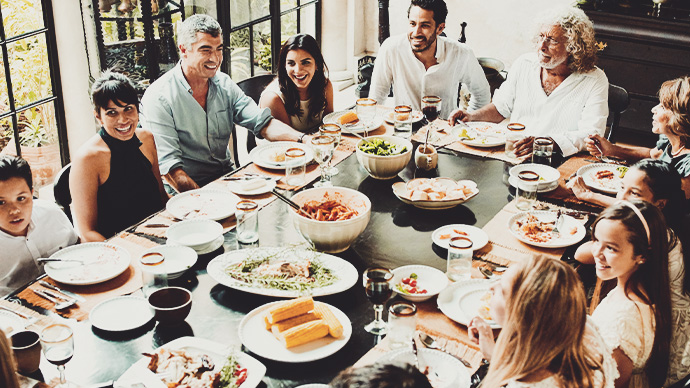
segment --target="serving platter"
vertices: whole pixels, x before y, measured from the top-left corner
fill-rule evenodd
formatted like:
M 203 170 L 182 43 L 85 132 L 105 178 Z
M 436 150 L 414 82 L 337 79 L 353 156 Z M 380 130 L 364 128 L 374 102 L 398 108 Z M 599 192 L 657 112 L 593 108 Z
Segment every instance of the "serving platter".
M 44 268 L 47 275 L 54 280 L 63 284 L 72 285 L 90 285 L 104 282 L 117 277 L 130 267 L 131 257 L 127 250 L 111 243 L 99 242 L 91 242 L 67 247 L 53 254 L 49 258 L 76 260 L 61 262 L 49 262 Z
M 249 312 L 241 321 L 238 329 L 241 342 L 247 349 L 260 356 L 271 360 L 292 363 L 310 362 L 330 356 L 346 345 L 352 334 L 352 326 L 350 320 L 342 311 L 331 305 L 325 303 L 344 327 L 343 335 L 339 338 L 334 338 L 329 335 L 304 344 L 289 348 L 285 348 L 277 338 L 266 327 L 264 316 L 267 310 L 284 301 L 278 301 L 263 305 Z
M 629 167 L 614 164 L 600 163 L 594 163 L 581 167 L 577 172 L 577 176 L 582 178 L 586 186 L 595 190 L 612 195 L 616 195 L 619 190 L 622 189 L 622 179 Z M 610 171 L 614 176 L 610 179 L 597 179 L 596 174 L 605 171 Z
M 191 190 L 174 196 L 167 202 L 166 209 L 178 219 L 207 219 L 216 221 L 225 219 L 234 215 L 236 204 L 239 199 L 232 194 L 221 190 L 205 189 L 201 189 Z
M 452 224 L 443 226 L 435 230 L 432 235 L 432 241 L 438 246 L 442 248 L 448 249 L 449 242 L 451 237 L 460 236 L 463 235 L 455 232 L 456 230 L 465 233 L 467 237 L 471 240 L 473 244 L 472 249 L 476 251 L 481 249 L 488 243 L 489 239 L 485 231 L 474 226 L 462 224 Z
M 348 132 L 361 134 L 362 133 L 370 132 L 375 130 L 384 124 L 384 119 L 381 115 L 377 114 L 373 120 L 372 124 L 368 128 L 359 120 L 352 123 L 342 125 L 337 121 L 341 116 L 349 112 L 357 113 L 353 110 L 344 110 L 342 111 L 333 112 L 327 115 L 323 119 L 323 124 L 336 124 L 341 125 L 343 134 L 347 134 Z
M 490 291 L 491 281 L 486 279 L 470 279 L 453 283 L 444 289 L 439 295 L 437 299 L 437 305 L 444 315 L 453 320 L 463 325 L 467 326 L 474 317 L 480 315 L 479 310 L 489 303 L 482 300 Z M 501 326 L 492 320 L 486 320 L 488 325 L 494 328 L 501 328 Z
M 171 350 L 179 350 L 207 355 L 211 358 L 215 365 L 214 371 L 216 371 L 223 367 L 227 358 L 231 351 L 231 348 L 212 340 L 198 337 L 180 337 L 153 351 L 163 348 Z M 114 385 L 115 388 L 124 387 L 130 388 L 134 383 L 143 382 L 147 388 L 167 387 L 162 380 L 147 368 L 150 358 L 144 357 L 140 359 L 124 372 Z M 259 385 L 266 372 L 266 367 L 259 361 L 248 354 L 239 351 L 234 354 L 240 367 L 247 369 L 247 379 L 241 385 L 242 388 L 253 388 Z M 160 385 L 155 383 L 160 382 Z
M 505 126 L 499 124 L 487 122 L 466 122 L 469 129 L 461 125 L 457 125 L 453 127 L 453 132 L 456 133 L 462 143 L 469 146 L 480 148 L 487 148 L 496 147 L 504 145 L 506 141 Z
M 392 185 L 393 191 L 396 197 L 404 203 L 410 205 L 412 205 L 418 208 L 428 210 L 439 210 L 450 209 L 471 199 L 476 196 L 479 192 L 475 182 L 467 180 L 462 180 L 457 183 L 470 183 L 474 186 L 471 194 L 469 194 L 466 198 L 460 199 L 423 200 L 414 200 L 410 199 L 406 196 L 407 190 L 405 182 L 397 182 Z
M 286 168 L 286 163 L 284 159 L 285 152 L 291 148 L 299 148 L 305 151 L 305 163 L 309 163 L 313 160 L 314 154 L 312 149 L 309 145 L 301 143 L 288 141 L 277 141 L 275 142 L 267 142 L 259 145 L 250 151 L 249 156 L 253 163 L 261 167 L 268 169 L 277 169 L 282 170 Z
M 529 216 L 535 217 L 539 222 L 552 225 L 556 220 L 557 213 L 552 211 L 531 211 L 516 213 L 508 222 L 508 228 L 515 238 L 526 244 L 544 248 L 561 248 L 570 246 L 575 244 L 582 240 L 586 235 L 586 231 L 584 225 L 576 219 L 570 216 L 563 214 L 559 227 L 560 237 L 554 239 L 550 232 L 539 232 L 530 237 L 520 230 L 517 222 L 525 222 Z
M 423 348 L 418 350 L 420 366 L 421 369 L 429 368 L 427 376 L 433 388 L 445 388 L 449 387 L 460 388 L 469 388 L 471 383 L 468 369 L 456 358 L 446 353 L 436 350 Z M 388 352 L 380 357 L 376 362 L 385 363 L 408 364 L 415 365 L 415 358 L 411 349 L 406 348 Z
M 209 262 L 207 269 L 208 274 L 219 283 L 230 288 L 254 294 L 269 296 L 273 297 L 290 298 L 302 296 L 303 291 L 271 288 L 249 284 L 234 278 L 227 273 L 226 269 L 232 266 L 236 266 L 246 259 L 272 257 L 277 255 L 317 261 L 324 267 L 330 270 L 337 278 L 334 283 L 323 287 L 311 288 L 310 291 L 312 296 L 319 296 L 335 294 L 349 289 L 356 283 L 359 277 L 357 270 L 352 264 L 336 256 L 300 248 L 293 248 L 289 249 L 272 247 L 262 247 L 258 248 L 246 249 L 228 252 L 218 256 Z

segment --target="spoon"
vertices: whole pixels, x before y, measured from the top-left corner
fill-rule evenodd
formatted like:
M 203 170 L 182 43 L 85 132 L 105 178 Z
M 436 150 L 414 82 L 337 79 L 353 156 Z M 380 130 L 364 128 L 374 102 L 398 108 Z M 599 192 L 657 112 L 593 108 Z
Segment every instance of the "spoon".
M 472 366 L 469 362 L 462 358 L 457 356 L 454 354 L 446 350 L 445 347 L 440 346 L 432 336 L 425 334 L 427 333 L 419 332 L 419 338 L 423 345 L 428 348 L 433 349 L 440 350 L 457 358 L 464 366 L 468 368 L 472 368 Z
M 479 267 L 479 271 L 488 279 L 490 279 L 494 277 L 495 276 L 492 271 L 484 267 Z

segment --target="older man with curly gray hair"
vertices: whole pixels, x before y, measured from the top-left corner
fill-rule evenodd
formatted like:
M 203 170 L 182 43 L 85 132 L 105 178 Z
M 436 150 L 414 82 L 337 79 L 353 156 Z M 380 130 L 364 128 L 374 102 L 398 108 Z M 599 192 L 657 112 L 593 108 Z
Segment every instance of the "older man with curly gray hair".
M 474 112 L 454 111 L 450 118 L 451 125 L 458 120 L 500 122 L 507 118 L 512 122 L 524 123 L 526 138 L 508 146 L 515 147 L 515 153 L 517 157 L 530 155 L 534 136 L 549 137 L 554 141 L 554 149 L 568 156 L 585 149 L 585 138 L 595 134 L 603 135 L 608 114 L 608 79 L 602 70 L 596 67 L 596 45 L 592 23 L 582 10 L 572 7 L 551 10 L 541 16 L 536 24 L 535 44 L 536 52 L 525 54 L 518 58 L 511 67 L 507 80 L 495 93 L 492 103 Z

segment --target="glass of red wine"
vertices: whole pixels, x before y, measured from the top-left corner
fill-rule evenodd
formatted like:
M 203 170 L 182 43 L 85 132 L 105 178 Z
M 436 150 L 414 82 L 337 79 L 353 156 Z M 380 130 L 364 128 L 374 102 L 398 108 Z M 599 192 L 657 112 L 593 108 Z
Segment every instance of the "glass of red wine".
M 375 319 L 363 328 L 368 332 L 377 335 L 382 335 L 387 333 L 388 329 L 386 322 L 382 319 L 382 315 L 385 303 L 392 295 L 391 283 L 393 276 L 392 272 L 388 269 L 379 267 L 375 267 L 364 270 L 363 277 L 363 281 L 367 297 L 374 305 Z
M 51 363 L 58 366 L 60 382 L 55 388 L 66 388 L 73 386 L 66 381 L 64 371 L 66 363 L 71 360 L 74 350 L 73 333 L 71 327 L 61 324 L 54 324 L 43 329 L 40 338 L 43 353 L 46 359 Z
M 429 122 L 430 126 L 429 131 L 435 130 L 433 122 L 438 118 L 441 108 L 442 98 L 437 96 L 424 96 L 421 101 L 422 111 L 427 121 Z

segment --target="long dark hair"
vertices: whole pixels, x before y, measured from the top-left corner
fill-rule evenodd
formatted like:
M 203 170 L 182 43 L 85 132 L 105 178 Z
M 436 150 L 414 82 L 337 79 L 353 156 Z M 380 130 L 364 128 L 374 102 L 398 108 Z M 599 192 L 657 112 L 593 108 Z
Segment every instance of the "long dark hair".
M 603 219 L 620 221 L 629 232 L 629 237 L 628 241 L 632 244 L 635 255 L 640 255 L 645 259 L 631 275 L 625 286 L 625 294 L 634 294 L 653 310 L 655 321 L 655 332 L 653 348 L 645 369 L 650 386 L 662 386 L 666 378 L 669 364 L 669 358 L 671 331 L 671 310 L 668 265 L 668 244 L 667 227 L 662 214 L 658 208 L 648 202 L 635 200 L 629 202 L 639 210 L 647 224 L 649 229 L 649 237 L 646 231 L 642 220 L 623 200 L 606 208 L 592 224 L 592 236 L 594 236 L 597 225 Z M 592 302 L 592 309 L 600 302 L 596 292 Z M 611 279 L 596 287 L 609 288 L 607 283 L 616 281 Z
M 643 172 L 646 176 L 644 181 L 652 192 L 654 201 L 664 199 L 666 203 L 662 210 L 664 216 L 668 227 L 674 232 L 670 244 L 670 248 L 673 248 L 679 241 L 683 250 L 684 273 L 683 290 L 685 294 L 690 295 L 690 276 L 688 276 L 690 269 L 690 226 L 686 225 L 687 221 L 685 195 L 681 186 L 681 179 L 680 175 L 675 168 L 668 163 L 660 160 L 652 159 L 644 159 L 631 166 Z
M 316 67 L 316 71 L 308 87 L 308 94 L 310 99 L 309 106 L 309 110 L 313 119 L 318 119 L 321 111 L 325 109 L 327 104 L 326 97 L 326 86 L 328 82 L 327 72 L 328 70 L 320 49 L 315 39 L 311 36 L 307 34 L 299 34 L 289 37 L 281 48 L 279 56 L 278 83 L 281 91 L 285 98 L 285 107 L 287 114 L 293 116 L 302 114 L 300 106 L 300 98 L 297 88 L 289 77 L 286 70 L 286 63 L 287 55 L 290 51 L 300 49 L 304 50 L 314 58 Z

